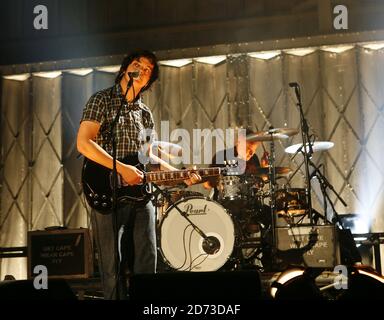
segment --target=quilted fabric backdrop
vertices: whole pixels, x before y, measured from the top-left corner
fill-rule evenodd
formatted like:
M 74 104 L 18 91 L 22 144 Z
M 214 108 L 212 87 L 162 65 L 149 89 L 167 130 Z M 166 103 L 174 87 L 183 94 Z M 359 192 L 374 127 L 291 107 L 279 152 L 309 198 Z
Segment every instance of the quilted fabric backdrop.
M 143 98 L 153 111 L 159 138 L 170 138 L 160 131 L 162 121 L 169 121 L 169 131 L 179 128 L 185 129 L 193 138 L 193 129 L 233 128 L 243 126 L 250 126 L 259 131 L 274 127 L 300 128 L 300 117 L 294 92 L 288 83 L 297 81 L 301 86 L 303 106 L 312 137 L 318 141 L 330 141 L 335 144 L 332 149 L 314 154 L 313 160 L 317 165 L 322 164 L 325 175 L 334 189 L 349 206 L 344 206 L 329 187 L 327 191 L 338 214 L 355 213 L 361 218 L 356 232 L 383 231 L 384 187 L 384 90 L 384 49 L 369 49 L 357 44 L 346 48 L 314 48 L 266 53 L 253 53 L 216 57 L 215 63 L 199 59 L 188 60 L 177 67 L 164 63 L 160 70 L 160 79 Z M 83 106 L 92 93 L 113 83 L 114 73 L 94 68 L 84 72 L 63 71 L 56 74 L 33 74 L 22 79 L 4 78 L 2 82 L 1 121 L 1 186 L 0 247 L 26 246 L 27 231 L 42 229 L 49 226 L 90 227 L 88 211 L 81 195 L 80 176 L 82 161 L 76 150 L 76 135 Z M 285 184 L 297 188 L 306 187 L 302 155 L 294 157 L 283 151 L 288 146 L 302 141 L 300 133 L 288 139 L 275 141 L 276 166 L 289 166 L 293 172 L 288 179 L 278 179 L 279 188 Z M 13 274 L 18 280 L 26 277 L 26 258 L 14 258 L 1 260 L 0 275 Z M 323 213 L 323 198 L 317 181 L 312 179 L 313 195 L 313 207 Z M 191 162 L 208 144 L 203 140 L 200 146 L 195 142 L 191 149 Z M 334 216 L 332 208 L 328 203 L 327 210 L 328 219 Z M 207 194 L 201 186 L 192 186 L 194 190 Z M 264 146 L 268 151 L 271 145 L 267 141 Z M 256 151 L 260 157 L 263 149 Z

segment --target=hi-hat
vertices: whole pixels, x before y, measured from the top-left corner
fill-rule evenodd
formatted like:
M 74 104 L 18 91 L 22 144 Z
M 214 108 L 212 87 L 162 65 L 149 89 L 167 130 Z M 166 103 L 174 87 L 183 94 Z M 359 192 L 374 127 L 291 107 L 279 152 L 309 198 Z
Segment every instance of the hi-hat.
M 311 142 L 313 152 L 324 151 L 325 151 L 332 148 L 334 145 L 334 143 L 333 142 L 325 141 L 319 141 L 315 142 Z M 303 149 L 303 144 L 295 144 L 285 148 L 285 152 L 291 154 L 297 153 L 299 149 Z M 309 150 L 309 144 L 307 143 L 306 148 L 307 153 Z
M 298 129 L 290 128 L 274 128 L 266 131 L 263 131 L 248 135 L 247 134 L 246 140 L 250 142 L 263 141 L 271 141 L 275 139 L 286 139 L 291 136 L 296 135 L 299 131 Z

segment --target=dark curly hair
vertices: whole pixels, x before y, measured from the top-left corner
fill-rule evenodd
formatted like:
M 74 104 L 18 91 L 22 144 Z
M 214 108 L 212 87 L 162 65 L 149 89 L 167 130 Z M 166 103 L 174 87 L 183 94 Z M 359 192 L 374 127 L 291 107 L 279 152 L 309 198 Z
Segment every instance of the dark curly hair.
M 128 66 L 135 60 L 137 60 L 143 57 L 149 60 L 153 65 L 153 69 L 151 73 L 151 76 L 147 84 L 143 87 L 139 93 L 140 94 L 149 89 L 153 83 L 153 82 L 157 80 L 159 75 L 159 68 L 157 58 L 154 53 L 151 52 L 147 50 L 139 50 L 131 53 L 124 58 L 121 64 L 121 66 L 118 74 L 116 78 L 115 79 L 115 84 L 121 83 L 120 82 Z

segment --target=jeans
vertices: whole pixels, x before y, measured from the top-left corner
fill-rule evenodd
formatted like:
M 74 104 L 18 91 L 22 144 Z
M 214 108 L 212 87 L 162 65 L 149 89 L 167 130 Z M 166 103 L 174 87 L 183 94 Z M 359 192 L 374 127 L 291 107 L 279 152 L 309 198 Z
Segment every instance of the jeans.
M 125 275 L 126 267 L 132 275 L 132 273 L 155 273 L 157 260 L 156 233 L 156 220 L 154 208 L 150 201 L 146 203 L 136 203 L 128 204 L 118 209 L 116 218 L 118 234 L 118 241 L 115 237 L 113 225 L 115 214 L 104 215 L 92 209 L 92 227 L 99 256 L 99 266 L 104 294 L 105 299 L 127 299 L 127 295 L 128 289 Z M 118 288 L 116 288 L 116 273 L 115 262 L 116 254 L 118 254 L 119 268 L 119 275 Z

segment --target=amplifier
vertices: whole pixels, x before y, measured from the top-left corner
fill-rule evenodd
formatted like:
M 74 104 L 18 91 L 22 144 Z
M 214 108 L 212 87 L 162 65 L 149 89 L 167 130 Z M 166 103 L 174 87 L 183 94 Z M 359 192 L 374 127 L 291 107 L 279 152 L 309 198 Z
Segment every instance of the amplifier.
M 309 225 L 299 225 L 301 226 L 277 228 L 276 227 L 277 259 L 280 264 L 291 265 L 297 265 L 309 267 L 317 267 L 332 268 L 340 263 L 340 252 L 336 226 L 332 225 L 313 226 Z
M 35 266 L 39 265 L 46 266 L 48 273 L 48 278 L 87 278 L 93 275 L 93 260 L 89 230 L 84 228 L 78 229 L 64 229 L 45 231 L 32 231 L 28 232 L 28 278 L 36 276 L 33 272 Z

